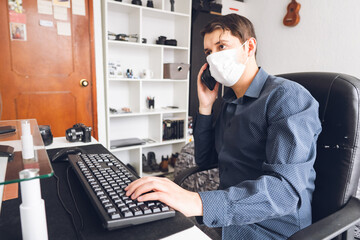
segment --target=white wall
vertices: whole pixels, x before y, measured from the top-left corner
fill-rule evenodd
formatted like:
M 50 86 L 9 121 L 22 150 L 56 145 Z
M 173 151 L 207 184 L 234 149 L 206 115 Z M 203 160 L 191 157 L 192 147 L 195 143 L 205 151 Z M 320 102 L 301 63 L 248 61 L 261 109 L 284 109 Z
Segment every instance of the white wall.
M 340 72 L 352 75 L 360 78 L 360 0 L 318 0 L 314 1 L 306 0 L 297 0 L 301 4 L 300 15 L 300 23 L 295 27 L 285 27 L 282 22 L 287 10 L 287 6 L 291 1 L 277 0 L 247 0 L 243 3 L 232 0 L 222 0 L 223 8 L 223 14 L 234 12 L 247 17 L 253 22 L 257 36 L 258 44 L 258 51 L 257 56 L 258 64 L 263 67 L 268 73 L 273 74 L 302 71 L 323 71 Z M 229 10 L 229 7 L 239 8 L 238 12 Z
M 99 142 L 105 146 L 107 145 L 106 132 L 106 114 L 105 103 L 104 80 L 103 59 L 102 36 L 101 1 L 94 0 L 93 3 L 94 25 L 94 30 L 95 60 L 96 74 L 97 94 L 97 98 L 98 130 L 98 138 Z

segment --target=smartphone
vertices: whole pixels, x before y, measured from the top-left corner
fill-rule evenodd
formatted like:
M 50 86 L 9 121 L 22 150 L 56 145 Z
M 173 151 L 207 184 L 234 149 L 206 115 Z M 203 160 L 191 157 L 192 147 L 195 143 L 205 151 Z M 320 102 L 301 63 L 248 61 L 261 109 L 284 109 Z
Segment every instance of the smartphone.
M 4 134 L 9 133 L 17 131 L 16 130 L 15 126 L 0 126 L 0 134 Z
M 212 91 L 214 88 L 216 84 L 216 80 L 211 76 L 209 68 L 209 65 L 207 65 L 207 66 L 203 73 L 202 74 L 201 79 L 202 83 L 203 83 Z

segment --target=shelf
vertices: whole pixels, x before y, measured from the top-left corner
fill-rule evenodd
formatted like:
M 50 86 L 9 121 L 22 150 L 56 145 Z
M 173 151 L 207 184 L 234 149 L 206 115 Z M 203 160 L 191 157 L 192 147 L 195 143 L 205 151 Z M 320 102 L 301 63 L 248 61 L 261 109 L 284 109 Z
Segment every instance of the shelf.
M 148 16 L 159 18 L 179 17 L 181 17 L 189 18 L 190 16 L 187 14 L 186 14 L 175 12 L 167 11 L 154 8 L 151 8 L 143 7 L 144 14 Z
M 137 81 L 144 82 L 166 82 L 181 83 L 188 82 L 188 80 L 186 79 L 182 80 L 168 79 L 148 79 L 138 78 L 134 79 L 128 78 L 118 78 L 108 77 L 109 82 L 110 81 L 119 82 L 139 82 Z
M 168 45 L 154 44 L 140 43 L 136 42 L 132 42 L 116 40 L 107 40 L 107 41 L 109 45 L 130 46 L 140 47 L 147 48 L 161 48 L 168 49 L 185 50 L 189 50 L 189 48 L 188 47 L 174 46 Z
M 162 171 L 147 173 L 149 172 L 143 172 L 142 175 L 143 177 L 148 176 L 161 176 L 170 174 L 174 173 L 174 169 L 169 163 L 168 170 L 169 168 L 169 172 L 160 172 Z
M 156 8 L 151 8 L 144 6 L 135 5 L 130 3 L 121 2 L 117 2 L 113 0 L 109 0 L 107 1 L 109 5 L 120 6 L 124 7 L 125 8 L 142 9 L 142 10 L 151 12 L 159 14 L 164 14 L 168 16 L 172 16 L 170 15 L 177 16 L 186 17 L 190 17 L 190 15 L 188 14 L 181 13 L 177 12 L 173 12 Z M 180 1 L 182 0 L 178 0 Z
M 159 142 L 152 143 L 148 143 L 140 145 L 136 145 L 132 146 L 118 148 L 112 149 L 109 150 L 112 152 L 117 152 L 126 151 L 143 148 L 149 148 L 153 147 L 162 146 L 170 145 L 178 143 L 184 143 L 188 140 L 184 139 L 178 139 L 176 140 L 170 140 Z
M 127 113 L 113 114 L 109 114 L 109 117 L 112 118 L 119 118 L 130 117 L 143 116 L 152 115 L 172 113 L 186 113 L 188 112 L 184 109 L 155 109 L 153 110 L 142 110 L 141 112 L 135 113 Z
M 131 4 L 131 0 L 123 0 L 119 2 L 112 0 L 103 0 L 103 32 L 105 92 L 106 96 L 105 103 L 105 116 L 107 127 L 107 147 L 110 148 L 110 140 L 131 138 L 150 139 L 154 140 L 145 144 L 112 149 L 108 149 L 124 163 L 130 163 L 142 175 L 149 174 L 141 172 L 142 154 L 147 155 L 150 151 L 156 154 L 158 164 L 162 156 L 166 156 L 180 151 L 187 142 L 186 138 L 163 141 L 163 120 L 169 118 L 179 118 L 184 119 L 184 137 L 187 132 L 187 124 L 189 100 L 189 73 L 184 74 L 184 79 L 164 79 L 164 63 L 183 63 L 190 64 L 190 46 L 191 12 L 192 0 L 175 0 L 175 12 L 170 11 L 171 5 L 169 0 L 153 0 L 154 8 Z M 109 40 L 108 31 L 118 34 L 122 33 L 127 35 L 134 34 L 138 35 L 137 41 L 130 41 Z M 155 44 L 160 36 L 164 36 L 168 39 L 176 39 L 178 46 Z M 155 98 L 155 109 L 148 109 L 148 97 Z M 127 78 L 126 73 L 128 69 L 132 71 L 134 78 Z M 148 175 L 157 176 L 169 174 L 161 172 L 156 172 Z M 121 108 L 129 108 L 133 112 L 128 113 L 122 112 Z M 115 114 L 110 112 L 110 107 L 120 112 Z M 166 106 L 175 106 L 179 109 L 166 108 Z M 141 43 L 145 37 L 148 43 Z M 146 0 L 142 0 L 143 5 L 146 5 Z M 171 167 L 169 173 L 174 172 Z

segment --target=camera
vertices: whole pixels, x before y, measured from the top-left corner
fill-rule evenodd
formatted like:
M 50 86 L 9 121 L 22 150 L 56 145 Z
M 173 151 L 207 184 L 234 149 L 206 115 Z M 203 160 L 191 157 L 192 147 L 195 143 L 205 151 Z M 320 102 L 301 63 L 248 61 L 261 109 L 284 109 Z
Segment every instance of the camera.
M 91 134 L 92 128 L 90 127 L 88 127 L 81 123 L 80 123 L 73 125 L 73 127 L 66 130 L 66 134 L 65 134 L 67 141 L 72 142 L 91 142 Z

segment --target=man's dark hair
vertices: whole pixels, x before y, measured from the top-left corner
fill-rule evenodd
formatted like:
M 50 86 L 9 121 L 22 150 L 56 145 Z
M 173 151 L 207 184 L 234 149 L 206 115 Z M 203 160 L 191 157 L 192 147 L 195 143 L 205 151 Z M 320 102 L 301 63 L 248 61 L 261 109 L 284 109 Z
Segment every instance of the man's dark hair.
M 228 30 L 230 31 L 232 35 L 238 38 L 239 38 L 240 42 L 243 43 L 252 37 L 256 39 L 256 37 L 254 27 L 252 23 L 245 17 L 241 16 L 237 14 L 230 14 L 222 16 L 216 18 L 210 22 L 203 28 L 201 32 L 201 36 L 204 37 L 206 33 L 210 33 L 218 29 L 222 29 L 223 31 Z

